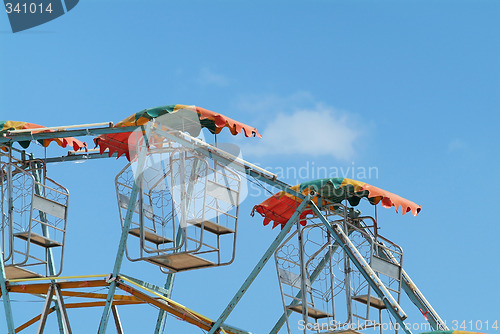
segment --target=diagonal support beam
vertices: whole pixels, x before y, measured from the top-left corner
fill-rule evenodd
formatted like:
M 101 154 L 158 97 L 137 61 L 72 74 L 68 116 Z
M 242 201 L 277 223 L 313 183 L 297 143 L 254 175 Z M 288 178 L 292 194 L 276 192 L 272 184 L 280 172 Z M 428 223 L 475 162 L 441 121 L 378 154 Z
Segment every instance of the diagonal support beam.
M 207 318 L 203 317 L 196 313 L 178 304 L 171 301 L 167 301 L 163 298 L 156 298 L 149 295 L 129 285 L 122 283 L 120 279 L 118 279 L 117 286 L 120 289 L 148 303 L 166 311 L 189 323 L 194 325 L 204 330 L 208 330 L 212 321 Z M 162 295 L 157 294 L 158 297 Z
M 194 189 L 194 184 L 196 177 L 198 173 L 199 165 L 198 160 L 194 160 L 193 167 L 191 171 L 190 180 L 186 194 L 186 208 L 189 209 Z M 167 316 L 167 312 L 161 309 L 160 310 L 158 316 L 154 334 L 159 334 L 163 333 L 166 325 Z M 166 282 L 164 286 L 165 291 L 167 292 L 163 295 L 168 298 L 171 298 L 175 277 L 175 273 L 171 273 L 167 275 Z M 180 245 L 183 240 L 183 233 L 182 226 L 184 226 L 185 222 L 182 222 L 177 231 L 176 236 L 175 246 Z M 179 248 L 173 251 L 178 252 Z M 184 212 L 183 214 L 184 218 L 186 216 Z
M 72 303 L 65 304 L 66 309 L 80 308 L 99 307 L 104 306 L 105 302 L 97 302 Z M 16 333 L 20 332 L 25 329 L 32 325 L 41 319 L 42 315 L 39 314 L 22 325 L 16 328 L 15 331 Z M 114 302 L 113 306 L 122 305 L 134 305 L 139 303 L 130 301 L 125 301 L 119 300 Z M 46 314 L 48 315 L 55 311 L 55 307 L 51 307 Z M 138 304 L 142 304 L 146 302 L 141 302 Z
M 48 314 L 50 314 L 50 306 L 53 298 L 54 292 L 54 285 L 51 284 L 49 287 L 44 305 L 44 307 L 42 313 L 40 317 L 40 321 L 37 333 L 42 334 L 44 330 Z
M 439 331 L 446 331 L 450 329 L 446 326 L 446 322 L 441 319 L 439 315 L 434 309 L 411 279 L 407 273 L 406 273 L 403 268 L 402 272 L 403 282 L 402 286 L 405 292 L 408 296 L 411 301 L 419 308 L 425 317 L 425 314 L 429 314 L 431 316 L 426 317 L 428 321 L 431 325 L 434 330 Z
M 376 293 L 386 306 L 388 310 L 407 334 L 411 334 L 411 332 L 405 325 L 404 320 L 407 316 L 399 305 L 394 299 L 382 282 L 357 250 L 348 237 L 337 224 L 331 224 L 324 216 L 318 207 L 311 201 L 311 208 L 320 220 L 323 223 L 343 249 L 344 251 Z
M 7 282 L 3 258 L 3 253 L 0 252 L 0 277 L 1 297 L 3 301 L 5 316 L 7 324 L 8 332 L 10 334 L 14 334 L 15 332 L 14 324 L 13 320 L 12 307 L 10 301 L 9 292 L 7 286 Z
M 327 264 L 330 259 L 337 250 L 339 245 L 336 241 L 328 250 L 324 256 L 310 276 L 310 280 L 311 284 L 313 283 Z M 275 325 L 269 333 L 270 334 L 277 334 L 281 328 L 285 323 L 288 316 L 292 313 L 291 309 L 286 310 L 286 315 L 284 312 Z M 299 300 L 302 296 L 302 291 L 299 291 L 296 296 L 291 302 L 290 306 L 294 306 L 299 304 Z M 350 233 L 353 231 L 349 231 L 349 235 Z
M 34 185 L 35 185 L 34 190 L 36 195 L 43 196 L 42 189 L 40 185 L 43 181 L 41 168 L 42 168 L 41 162 L 32 163 L 33 174 L 35 182 Z M 50 276 L 56 275 L 56 271 L 53 253 L 52 247 L 46 249 L 47 264 Z M 59 330 L 60 334 L 65 334 L 67 333 L 64 329 L 63 319 L 58 301 L 55 306 L 58 322 Z M 41 224 L 42 231 L 42 235 L 47 238 L 49 238 L 49 229 L 45 224 Z M 45 223 L 47 222 L 45 213 L 39 210 L 40 220 Z M 34 159 L 33 154 L 30 154 L 30 158 Z M 56 282 L 55 280 L 51 280 L 51 282 Z
M 14 334 L 15 332 L 12 310 L 9 293 L 7 286 L 7 281 L 4 262 L 4 256 L 3 251 L 0 251 L 0 286 L 2 297 L 5 315 L 7 323 L 8 333 L 10 334 Z M 12 226 L 12 195 L 12 170 L 9 166 L 7 173 L 7 184 L 9 191 L 9 209 L 9 221 L 10 229 Z M 9 147 L 9 161 L 11 156 L 12 149 Z
M 199 153 L 222 164 L 226 165 L 230 164 L 233 169 L 239 172 L 243 173 L 268 184 L 280 190 L 288 193 L 300 199 L 305 199 L 304 195 L 291 189 L 291 186 L 277 179 L 277 176 L 251 163 L 208 144 L 197 138 L 191 136 L 183 132 L 170 129 L 167 131 L 162 130 L 167 127 L 163 124 L 162 129 L 156 129 L 155 130 L 155 134 L 157 134 L 180 144 L 185 147 L 191 148 L 195 150 Z
M 116 305 L 112 305 L 112 313 L 114 318 L 115 324 L 117 330 L 117 334 L 123 334 L 123 330 L 121 322 Z
M 415 284 L 411 279 L 404 269 L 402 269 L 402 287 L 405 292 L 411 301 L 417 306 L 431 326 L 435 331 L 448 330 L 446 324 L 440 317 Z M 384 251 L 384 249 L 380 247 L 378 254 L 381 257 L 393 263 L 397 264 L 397 260 L 388 252 Z M 426 316 L 427 313 L 430 316 Z
M 136 180 L 131 191 L 130 197 L 119 244 L 111 279 L 113 279 L 109 287 L 108 295 L 101 319 L 98 331 L 98 334 L 105 334 L 108 323 L 112 304 L 117 285 L 116 279 L 119 274 L 123 260 L 127 240 L 136 203 L 140 188 L 140 184 L 142 177 L 142 173 L 144 169 L 149 144 L 148 141 L 150 137 L 154 120 L 147 123 L 144 136 L 144 145 L 141 146 L 138 153 L 138 162 L 136 172 Z
M 42 315 L 41 314 L 37 316 L 27 321 L 27 322 L 20 326 L 15 329 L 15 333 L 18 333 L 27 328 L 35 323 L 40 320 Z M 50 314 L 55 311 L 55 307 L 51 307 L 47 313 L 48 314 Z
M 159 334 L 163 333 L 165 328 L 167 317 L 167 312 L 164 310 L 160 309 L 158 316 L 154 334 Z M 168 298 L 171 298 L 172 291 L 175 277 L 175 273 L 171 273 L 169 274 L 168 274 L 166 282 L 164 286 L 165 292 L 163 295 Z M 181 235 L 178 231 L 177 236 Z
M 223 323 L 234 309 L 252 283 L 276 250 L 290 230 L 303 211 L 310 202 L 311 196 L 308 194 L 299 206 L 293 215 L 286 224 L 273 242 L 268 248 L 260 260 L 239 289 L 208 333 L 209 334 L 213 334 L 217 332 Z
M 57 284 L 54 284 L 54 291 L 56 298 L 57 303 L 61 317 L 65 333 L 72 334 L 71 328 L 69 323 L 69 319 L 66 310 L 62 296 L 60 288 Z

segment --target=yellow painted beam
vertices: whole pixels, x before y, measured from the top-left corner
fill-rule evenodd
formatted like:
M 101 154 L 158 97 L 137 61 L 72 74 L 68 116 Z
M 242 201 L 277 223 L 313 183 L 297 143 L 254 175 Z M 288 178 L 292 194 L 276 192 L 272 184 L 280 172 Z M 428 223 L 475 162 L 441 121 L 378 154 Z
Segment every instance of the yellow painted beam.
M 22 325 L 15 329 L 15 333 L 17 333 L 27 328 L 41 319 L 41 314 L 39 314 L 39 315 L 31 319 Z M 55 307 L 51 307 L 53 308 L 50 308 L 47 314 L 49 314 L 55 311 Z

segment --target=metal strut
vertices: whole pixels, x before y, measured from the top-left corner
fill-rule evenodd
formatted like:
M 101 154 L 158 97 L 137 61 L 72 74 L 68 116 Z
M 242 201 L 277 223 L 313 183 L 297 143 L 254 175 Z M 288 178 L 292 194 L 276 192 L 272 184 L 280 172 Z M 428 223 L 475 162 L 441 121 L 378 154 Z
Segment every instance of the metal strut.
M 213 334 L 218 331 L 222 324 L 227 318 L 241 299 L 252 283 L 276 250 L 290 230 L 293 225 L 307 205 L 311 202 L 311 196 L 307 195 L 291 217 L 273 242 L 266 251 L 242 285 L 212 327 L 208 334 Z
M 418 288 L 405 271 L 406 270 L 402 269 L 402 287 L 405 292 L 409 298 L 421 311 L 426 319 L 434 330 L 439 331 L 444 331 L 449 330 L 445 323 L 431 305 L 426 299 Z M 382 250 L 384 249 L 379 249 L 379 255 L 383 258 L 388 260 L 389 262 L 397 264 L 397 260 L 389 253 Z M 430 315 L 426 318 L 425 314 Z
M 339 244 L 340 244 L 344 251 L 376 293 L 386 306 L 390 313 L 394 317 L 401 327 L 407 334 L 411 334 L 411 332 L 405 325 L 404 321 L 407 317 L 402 309 L 389 292 L 369 265 L 359 253 L 359 252 L 349 239 L 347 235 L 336 225 L 332 225 L 324 216 L 315 203 L 311 202 L 310 205 L 313 211 Z
M 47 318 L 50 313 L 50 306 L 53 300 L 54 294 L 56 298 L 56 305 L 59 305 L 59 308 L 64 331 L 70 334 L 72 333 L 70 326 L 69 321 L 60 288 L 55 282 L 50 285 L 47 293 L 43 311 L 40 318 L 40 321 L 37 333 L 42 334 L 44 330 Z
M 0 253 L 0 284 L 1 290 L 4 309 L 8 330 L 8 334 L 14 334 L 15 332 L 11 303 L 10 302 L 9 292 L 7 286 L 7 281 L 5 272 L 5 268 L 3 258 L 3 253 Z
M 35 181 L 34 185 L 35 187 L 35 194 L 43 196 L 42 191 L 40 184 L 42 181 L 42 175 L 41 167 L 42 167 L 40 162 L 36 163 L 35 161 L 33 168 L 32 168 Z M 46 248 L 47 256 L 47 260 L 49 275 L 52 276 L 56 274 L 56 272 L 53 254 L 52 248 Z M 58 321 L 59 329 L 59 333 L 63 334 L 67 333 L 64 328 L 63 317 L 61 311 L 60 306 L 58 302 L 56 302 L 55 307 L 56 312 Z M 43 237 L 49 238 L 49 229 L 45 224 L 41 224 L 42 231 Z M 40 220 L 45 223 L 46 221 L 46 217 L 44 212 L 39 211 L 40 215 Z M 31 153 L 30 157 L 33 159 L 33 155 Z M 55 283 L 55 279 L 50 281 Z
M 9 294 L 7 286 L 7 282 L 5 269 L 4 262 L 4 256 L 3 252 L 0 252 L 0 285 L 7 324 L 9 334 L 14 334 L 15 332 L 12 310 Z M 9 190 L 9 206 L 8 210 L 11 211 L 12 209 L 12 169 L 9 167 L 7 171 L 7 186 Z M 11 159 L 12 153 L 12 149 L 10 144 L 9 151 L 9 162 Z M 12 220 L 12 215 L 13 214 L 9 213 L 9 219 Z M 12 224 L 10 221 L 10 227 Z
M 127 240 L 133 215 L 140 186 L 137 183 L 141 180 L 140 175 L 143 171 L 145 164 L 148 146 L 149 146 L 148 139 L 150 138 L 151 130 L 154 120 L 147 123 L 144 136 L 144 145 L 141 146 L 139 150 L 136 174 L 136 180 L 131 191 L 129 202 L 120 240 L 113 271 L 110 278 L 112 281 L 109 287 L 108 295 L 106 301 L 101 320 L 98 331 L 98 334 L 105 334 L 108 323 L 112 304 L 117 285 L 116 279 L 119 274 L 123 260 Z
M 335 241 L 326 253 L 310 276 L 310 284 L 312 284 L 317 278 L 330 259 L 337 250 L 339 246 L 338 242 Z M 275 325 L 269 333 L 270 334 L 277 334 L 281 328 L 285 323 L 288 316 L 292 313 L 292 309 L 287 309 L 278 320 Z M 294 306 L 298 304 L 301 297 L 302 299 L 302 290 L 297 293 L 297 294 L 290 304 L 290 306 Z M 352 232 L 351 230 L 347 233 L 349 234 Z
M 186 207 L 189 208 L 190 206 L 193 191 L 194 191 L 194 180 L 198 171 L 199 165 L 198 160 L 194 160 L 194 165 L 191 171 L 190 180 L 187 191 L 186 196 Z M 159 334 L 163 333 L 166 324 L 167 314 L 164 310 L 160 310 L 158 315 L 157 322 L 154 334 Z M 169 273 L 167 277 L 166 282 L 164 287 L 167 291 L 164 297 L 170 298 L 172 294 L 173 286 L 174 285 L 175 273 Z M 183 237 L 182 230 L 182 224 L 178 229 L 176 236 L 175 246 L 181 243 Z M 179 251 L 179 249 L 174 250 L 175 253 Z

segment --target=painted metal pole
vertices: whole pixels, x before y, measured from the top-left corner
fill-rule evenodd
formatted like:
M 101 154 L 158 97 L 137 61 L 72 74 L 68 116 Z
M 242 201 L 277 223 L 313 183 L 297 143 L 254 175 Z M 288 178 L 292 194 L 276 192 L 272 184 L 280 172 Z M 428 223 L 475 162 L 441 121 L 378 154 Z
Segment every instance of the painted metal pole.
M 35 194 L 43 197 L 42 188 L 40 184 L 42 181 L 42 170 L 41 172 L 42 165 L 39 161 L 38 163 L 34 162 L 32 166 L 32 170 L 35 182 L 34 184 L 35 188 Z M 46 248 L 47 256 L 47 263 L 50 277 L 51 276 L 55 275 L 56 271 L 55 266 L 52 248 Z M 58 323 L 59 329 L 60 334 L 66 334 L 65 328 L 63 323 L 63 319 L 59 302 L 56 299 L 55 307 Z M 41 224 L 42 231 L 42 235 L 47 238 L 49 238 L 49 232 L 48 227 L 44 224 Z M 47 220 L 44 212 L 39 211 L 40 219 L 43 223 L 47 223 Z M 33 154 L 30 154 L 30 158 L 34 159 Z M 55 280 L 51 280 L 51 282 L 55 283 Z
M 69 321 L 62 295 L 60 288 L 57 284 L 53 284 L 54 286 L 54 293 L 56 297 L 57 303 L 55 304 L 58 304 L 60 308 L 64 326 L 64 331 L 68 333 L 68 334 L 72 334 L 72 332 Z
M 332 225 L 328 221 L 323 215 L 315 203 L 311 202 L 310 206 L 316 215 L 331 233 L 334 238 L 338 242 L 366 280 L 371 286 L 386 306 L 388 310 L 396 320 L 404 331 L 408 334 L 412 333 L 406 326 L 404 322 L 406 315 L 402 309 L 389 292 L 369 265 L 359 253 L 346 234 L 336 224 Z M 399 314 L 400 311 L 402 315 Z
M 269 247 L 237 292 L 227 306 L 218 319 L 214 324 L 208 334 L 212 334 L 216 333 L 241 299 L 252 283 L 268 261 L 277 248 L 281 243 L 290 230 L 294 223 L 299 217 L 302 212 L 309 203 L 312 196 L 308 195 L 306 197 L 299 206 L 293 215 L 288 221 L 271 245 Z
M 426 318 L 434 330 L 439 331 L 446 331 L 450 329 L 446 326 L 446 322 L 442 320 L 438 313 L 434 309 L 431 305 L 426 299 L 418 288 L 406 272 L 402 269 L 403 282 L 402 286 L 405 292 L 413 303 L 419 308 L 424 315 L 429 314 L 430 316 Z
M 347 322 L 353 325 L 353 317 L 352 302 L 351 279 L 351 272 L 352 272 L 349 259 L 347 252 L 345 252 L 343 257 L 344 261 L 344 269 L 345 277 L 344 286 L 346 297 Z M 344 228 L 347 232 L 348 227 L 347 226 L 347 218 L 348 212 L 344 212 L 344 220 L 343 222 Z
M 186 196 L 186 208 L 189 210 L 190 205 L 194 188 L 194 184 L 199 168 L 199 164 L 197 159 L 194 159 L 193 166 L 191 172 L 189 183 Z M 167 317 L 167 312 L 164 310 L 160 310 L 158 316 L 154 334 L 159 334 L 163 333 L 165 328 Z M 164 287 L 168 292 L 164 295 L 168 298 L 170 298 L 172 293 L 175 276 L 175 273 L 169 273 L 167 277 Z M 176 234 L 176 241 L 175 245 L 179 245 L 181 243 L 183 235 L 182 230 L 182 226 L 180 226 Z M 174 252 L 178 252 L 177 248 Z
M 11 144 L 15 142 L 37 140 L 57 138 L 73 137 L 86 136 L 96 136 L 101 134 L 120 133 L 125 133 L 132 132 L 140 127 L 138 126 L 132 126 L 128 127 L 121 127 L 89 128 L 71 130 L 48 132 L 33 133 L 23 134 L 25 133 L 6 135 L 0 136 L 0 144 L 5 144 L 3 143 Z
M 139 148 L 135 182 L 130 194 L 130 198 L 120 240 L 113 271 L 111 276 L 112 281 L 110 285 L 98 332 L 98 334 L 104 334 L 106 331 L 110 316 L 112 303 L 117 285 L 116 278 L 119 274 L 123 260 L 123 258 L 125 251 L 126 243 L 130 228 L 132 218 L 136 204 L 136 199 L 140 188 L 138 184 L 141 181 L 144 168 L 149 144 L 148 139 L 150 138 L 151 130 L 154 120 L 150 121 L 146 126 L 144 138 L 144 145 Z
M 327 264 L 330 259 L 339 247 L 339 245 L 336 241 L 328 250 L 316 268 L 312 273 L 310 277 L 310 281 L 311 285 L 316 279 Z M 288 316 L 292 313 L 292 309 L 288 309 L 278 320 L 275 325 L 269 333 L 270 334 L 277 334 L 278 332 L 285 323 Z M 291 302 L 290 306 L 294 306 L 299 303 L 298 299 L 302 298 L 302 291 L 299 291 L 296 296 Z
M 112 313 L 115 321 L 116 331 L 117 329 L 117 334 L 123 334 L 123 330 L 121 322 L 118 311 L 116 305 L 112 305 Z
M 305 266 L 304 252 L 305 252 L 303 241 L 303 237 L 301 231 L 300 232 L 301 226 L 299 220 L 296 220 L 298 241 L 299 247 L 299 257 L 300 265 L 301 281 L 300 279 L 301 284 L 301 288 L 302 316 L 302 320 L 304 321 L 304 325 L 308 323 L 308 315 L 307 298 L 307 294 L 308 284 L 307 283 L 308 279 Z M 307 334 L 307 329 L 305 325 L 303 332 L 305 334 Z
M 167 312 L 164 310 L 160 310 L 158 316 L 156 325 L 154 333 L 156 334 L 160 334 L 164 332 L 165 327 L 167 318 Z M 168 274 L 164 287 L 167 291 L 166 290 L 167 293 L 163 295 L 170 299 L 172 292 L 175 277 L 175 273 L 170 273 L 172 274 Z
M 182 237 L 186 230 L 186 221 L 187 209 L 189 204 L 185 202 L 188 200 L 187 194 L 185 188 L 185 152 L 181 152 L 180 163 L 180 197 L 180 201 L 181 211 L 179 225 L 176 235 L 176 241 L 175 246 L 179 248 L 179 244 L 183 241 Z M 158 317 L 157 322 L 155 329 L 155 334 L 163 333 L 165 327 L 167 314 L 164 310 L 160 310 Z M 164 287 L 168 292 L 167 297 L 170 298 L 172 289 L 175 277 L 175 273 L 168 274 L 166 283 Z M 177 248 L 173 251 L 176 253 L 181 249 Z M 172 190 L 174 186 L 172 182 Z M 195 172 L 193 168 L 192 173 Z M 185 243 L 188 240 L 184 240 Z M 187 246 L 187 242 L 185 245 Z
M 37 334 L 43 333 L 45 326 L 51 303 L 53 298 L 55 285 L 51 284 L 49 287 L 46 297 L 43 310 L 39 321 L 39 326 L 37 332 Z
M 2 294 L 3 305 L 9 334 L 14 334 L 15 332 L 12 310 L 9 294 L 7 286 L 7 282 L 4 263 L 4 256 L 3 251 L 0 254 L 0 286 Z M 11 224 L 12 220 L 12 198 L 13 194 L 12 189 L 12 171 L 9 165 L 7 176 L 7 184 L 9 197 L 8 201 L 9 203 L 9 221 L 10 229 L 12 226 Z M 9 158 L 11 154 L 11 149 L 9 147 Z
M 12 310 L 10 300 L 9 293 L 7 287 L 7 283 L 4 264 L 3 257 L 3 252 L 0 256 L 0 283 L 3 303 L 5 315 L 6 320 L 9 334 L 14 334 L 15 332 Z
M 291 186 L 282 181 L 278 180 L 276 175 L 250 163 L 242 159 L 232 155 L 206 143 L 185 133 L 179 132 L 171 133 L 160 129 L 155 131 L 155 133 L 178 143 L 185 147 L 191 148 L 195 150 L 199 153 L 211 159 L 213 159 L 225 165 L 231 164 L 232 168 L 266 183 L 280 190 L 288 193 L 300 199 L 305 199 L 304 195 L 291 189 Z
M 426 299 L 418 288 L 405 271 L 401 267 L 402 273 L 402 287 L 405 292 L 409 298 L 421 311 L 426 319 L 435 331 L 444 330 L 449 330 L 445 322 L 444 322 Z M 382 250 L 384 249 L 379 249 L 378 255 L 383 258 L 390 262 L 397 263 L 397 260 L 389 253 Z
M 9 255 L 6 259 L 12 258 L 12 263 L 14 263 L 14 232 L 13 225 L 14 227 L 14 206 L 13 201 L 14 197 L 13 190 L 14 192 L 13 185 L 13 167 L 10 165 L 7 168 L 7 178 L 8 206 L 7 210 L 8 212 L 8 221 L 9 251 Z M 9 165 L 13 160 L 12 151 L 12 146 L 9 147 L 8 161 Z

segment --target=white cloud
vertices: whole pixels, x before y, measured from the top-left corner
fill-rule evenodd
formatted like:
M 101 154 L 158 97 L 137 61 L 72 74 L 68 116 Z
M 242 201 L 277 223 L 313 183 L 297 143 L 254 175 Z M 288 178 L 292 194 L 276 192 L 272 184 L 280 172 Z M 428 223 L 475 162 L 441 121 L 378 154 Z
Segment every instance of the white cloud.
M 361 134 L 358 124 L 354 122 L 353 117 L 347 113 L 321 103 L 310 103 L 308 107 L 293 107 L 289 105 L 288 111 L 275 111 L 272 101 L 276 102 L 280 98 L 270 98 L 261 101 L 261 106 L 256 110 L 260 110 L 264 104 L 268 109 L 267 115 L 273 115 L 267 118 L 265 127 L 261 132 L 263 138 L 251 145 L 243 144 L 244 155 L 263 156 L 295 155 L 304 156 L 330 156 L 342 160 L 350 160 L 355 154 L 354 143 L 358 140 Z M 295 95 L 291 97 L 293 101 L 306 99 L 309 103 L 312 97 L 305 93 L 301 93 L 299 98 Z M 280 101 L 280 109 L 283 105 L 282 101 Z
M 228 85 L 229 81 L 229 80 L 226 76 L 214 72 L 207 67 L 202 67 L 204 68 L 201 68 L 200 72 L 196 80 L 197 83 L 201 85 L 207 85 L 224 86 Z

